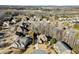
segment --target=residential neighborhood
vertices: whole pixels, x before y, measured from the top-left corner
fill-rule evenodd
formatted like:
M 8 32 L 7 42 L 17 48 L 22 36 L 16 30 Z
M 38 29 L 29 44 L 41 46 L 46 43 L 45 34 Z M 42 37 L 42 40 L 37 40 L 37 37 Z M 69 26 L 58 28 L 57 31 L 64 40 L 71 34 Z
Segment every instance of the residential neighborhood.
M 69 6 L 12 6 L 4 5 L 0 5 L 0 54 L 79 54 L 79 6 L 71 6 L 73 7 Z

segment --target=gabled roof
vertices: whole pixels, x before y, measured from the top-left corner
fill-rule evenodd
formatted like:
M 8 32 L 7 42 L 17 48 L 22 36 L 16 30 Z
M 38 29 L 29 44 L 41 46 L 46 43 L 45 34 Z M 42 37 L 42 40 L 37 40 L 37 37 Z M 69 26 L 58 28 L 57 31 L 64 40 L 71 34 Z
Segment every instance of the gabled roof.
M 58 41 L 56 44 L 56 45 L 61 53 L 67 50 L 71 50 L 66 44 L 61 41 Z

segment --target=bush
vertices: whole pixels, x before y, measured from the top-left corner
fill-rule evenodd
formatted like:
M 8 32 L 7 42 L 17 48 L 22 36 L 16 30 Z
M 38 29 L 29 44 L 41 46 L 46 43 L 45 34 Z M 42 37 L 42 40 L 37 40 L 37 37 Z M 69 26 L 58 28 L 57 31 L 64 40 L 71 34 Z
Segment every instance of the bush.
M 55 44 L 57 42 L 56 38 L 52 38 L 50 41 L 50 45 Z

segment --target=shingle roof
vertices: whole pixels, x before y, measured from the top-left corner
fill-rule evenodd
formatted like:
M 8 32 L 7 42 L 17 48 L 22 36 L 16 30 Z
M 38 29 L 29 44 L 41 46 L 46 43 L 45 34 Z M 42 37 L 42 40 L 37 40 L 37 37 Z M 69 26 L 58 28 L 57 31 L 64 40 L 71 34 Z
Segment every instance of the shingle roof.
M 62 41 L 58 41 L 56 44 L 56 45 L 61 53 L 67 50 L 70 50 L 68 46 L 63 43 Z
M 31 53 L 33 54 L 47 54 L 45 51 L 41 50 L 36 50 Z

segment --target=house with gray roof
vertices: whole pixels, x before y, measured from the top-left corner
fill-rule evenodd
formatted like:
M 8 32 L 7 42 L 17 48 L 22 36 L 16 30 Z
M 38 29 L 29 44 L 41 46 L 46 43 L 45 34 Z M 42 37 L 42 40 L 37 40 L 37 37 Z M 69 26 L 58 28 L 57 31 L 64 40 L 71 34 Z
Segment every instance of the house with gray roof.
M 69 46 L 68 46 L 64 43 L 62 41 L 58 41 L 54 46 L 55 51 L 59 54 L 71 54 L 71 50 Z

